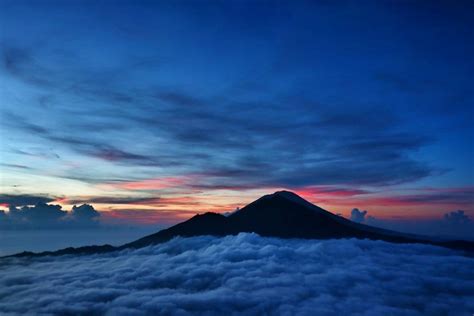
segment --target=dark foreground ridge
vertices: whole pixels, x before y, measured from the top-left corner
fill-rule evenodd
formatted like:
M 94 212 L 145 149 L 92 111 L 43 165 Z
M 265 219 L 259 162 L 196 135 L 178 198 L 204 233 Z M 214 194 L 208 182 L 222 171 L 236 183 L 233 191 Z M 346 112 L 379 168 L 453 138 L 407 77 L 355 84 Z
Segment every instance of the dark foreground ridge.
M 474 252 L 474 242 L 464 241 L 435 241 L 425 237 L 405 234 L 356 223 L 331 213 L 305 200 L 294 193 L 287 191 L 280 191 L 262 197 L 227 217 L 216 213 L 207 213 L 195 216 L 188 220 L 171 227 L 119 247 L 113 247 L 109 245 L 74 248 L 67 248 L 59 251 L 38 253 L 25 252 L 14 255 L 12 257 L 76 254 L 88 254 L 101 253 L 130 248 L 139 248 L 167 241 L 177 236 L 189 237 L 203 235 L 225 236 L 237 234 L 241 232 L 253 232 L 266 237 L 315 239 L 346 238 L 354 238 L 378 240 L 399 243 L 419 243 L 435 245 L 465 251 Z

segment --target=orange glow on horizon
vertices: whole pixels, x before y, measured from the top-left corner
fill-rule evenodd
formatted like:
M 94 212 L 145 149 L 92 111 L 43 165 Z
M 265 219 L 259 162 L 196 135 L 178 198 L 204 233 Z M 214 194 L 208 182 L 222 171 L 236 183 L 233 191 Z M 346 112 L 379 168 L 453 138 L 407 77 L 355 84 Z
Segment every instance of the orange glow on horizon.
M 284 189 L 293 191 L 305 199 L 335 214 L 340 214 L 346 217 L 350 217 L 351 209 L 356 208 L 369 211 L 367 215 L 382 219 L 411 219 L 415 220 L 438 219 L 448 212 L 460 209 L 469 213 L 474 210 L 473 204 L 469 198 L 457 200 L 449 194 L 463 194 L 468 197 L 472 187 L 439 189 L 433 188 L 426 188 L 414 189 L 400 193 L 394 192 L 375 192 L 357 188 L 341 187 L 331 185 L 325 186 L 321 185 L 298 188 L 266 187 L 255 189 L 243 189 L 239 190 L 217 187 L 211 189 L 199 188 L 198 176 L 189 175 L 180 177 L 153 178 L 144 180 L 103 184 L 113 187 L 101 195 L 74 196 L 56 198 L 51 204 L 61 204 L 64 210 L 70 210 L 73 205 L 84 204 L 90 204 L 102 212 L 104 221 L 117 221 L 144 224 L 177 223 L 191 217 L 195 214 L 209 212 L 223 213 L 232 211 L 239 207 L 241 208 L 263 195 Z M 8 204 L 3 203 L 1 207 L 8 208 Z M 194 190 L 187 189 L 196 186 Z

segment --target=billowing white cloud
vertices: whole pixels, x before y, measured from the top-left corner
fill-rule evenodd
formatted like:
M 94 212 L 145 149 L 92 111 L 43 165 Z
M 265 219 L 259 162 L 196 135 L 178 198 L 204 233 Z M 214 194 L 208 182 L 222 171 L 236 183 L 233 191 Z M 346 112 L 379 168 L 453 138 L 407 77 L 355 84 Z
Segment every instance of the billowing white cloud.
M 392 244 L 387 242 L 349 239 L 343 240 L 288 240 L 260 237 L 254 234 L 240 234 L 221 238 L 211 237 L 177 238 L 166 243 L 135 250 L 126 250 L 101 255 L 2 259 L 0 273 L 0 314 L 22 315 L 27 314 L 142 315 L 182 315 L 195 314 L 218 315 L 412 315 L 470 315 L 474 309 L 474 259 L 447 249 L 418 244 Z

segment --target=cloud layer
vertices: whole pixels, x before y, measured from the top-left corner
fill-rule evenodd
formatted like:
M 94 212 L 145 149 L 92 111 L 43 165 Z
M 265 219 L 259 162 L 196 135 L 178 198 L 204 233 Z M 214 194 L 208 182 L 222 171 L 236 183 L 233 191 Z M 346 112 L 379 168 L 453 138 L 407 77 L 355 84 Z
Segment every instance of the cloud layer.
M 142 315 L 185 315 L 189 314 L 226 315 L 236 314 L 323 315 L 470 315 L 474 309 L 474 259 L 462 256 L 450 250 L 424 245 L 404 245 L 362 240 L 328 240 L 324 241 L 286 240 L 259 237 L 253 233 L 222 238 L 206 237 L 178 238 L 164 244 L 145 248 L 92 256 L 71 256 L 28 259 L 3 259 L 0 274 L 0 313 L 15 315 L 33 314 Z

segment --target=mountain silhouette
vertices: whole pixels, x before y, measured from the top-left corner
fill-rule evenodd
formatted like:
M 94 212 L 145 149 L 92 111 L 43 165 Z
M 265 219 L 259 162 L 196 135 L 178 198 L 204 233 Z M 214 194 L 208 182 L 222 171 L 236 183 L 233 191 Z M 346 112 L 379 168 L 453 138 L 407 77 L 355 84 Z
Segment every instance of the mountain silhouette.
M 24 256 L 101 253 L 128 248 L 139 248 L 154 244 L 165 242 L 177 236 L 187 237 L 205 235 L 221 236 L 234 235 L 243 232 L 251 232 L 268 237 L 316 239 L 343 238 L 359 238 L 401 243 L 420 243 L 436 245 L 466 251 L 474 251 L 474 242 L 459 240 L 442 241 L 438 240 L 433 240 L 427 237 L 401 233 L 356 223 L 327 211 L 309 202 L 292 192 L 286 191 L 279 191 L 260 198 L 228 216 L 210 212 L 196 215 L 188 220 L 173 226 L 119 247 L 113 247 L 109 245 L 74 248 L 68 248 L 54 252 L 38 253 L 24 252 L 13 256 Z
M 279 191 L 260 198 L 227 217 L 216 213 L 207 213 L 195 216 L 184 222 L 124 245 L 118 248 L 138 248 L 157 243 L 164 242 L 176 236 L 183 236 L 187 237 L 203 235 L 211 235 L 218 236 L 233 235 L 243 232 L 253 232 L 263 236 L 285 238 L 324 239 L 335 238 L 362 238 L 402 243 L 426 243 L 464 250 L 474 250 L 474 243 L 466 241 L 434 241 L 426 237 L 405 234 L 356 223 L 327 211 L 309 202 L 292 192 L 286 191 Z

